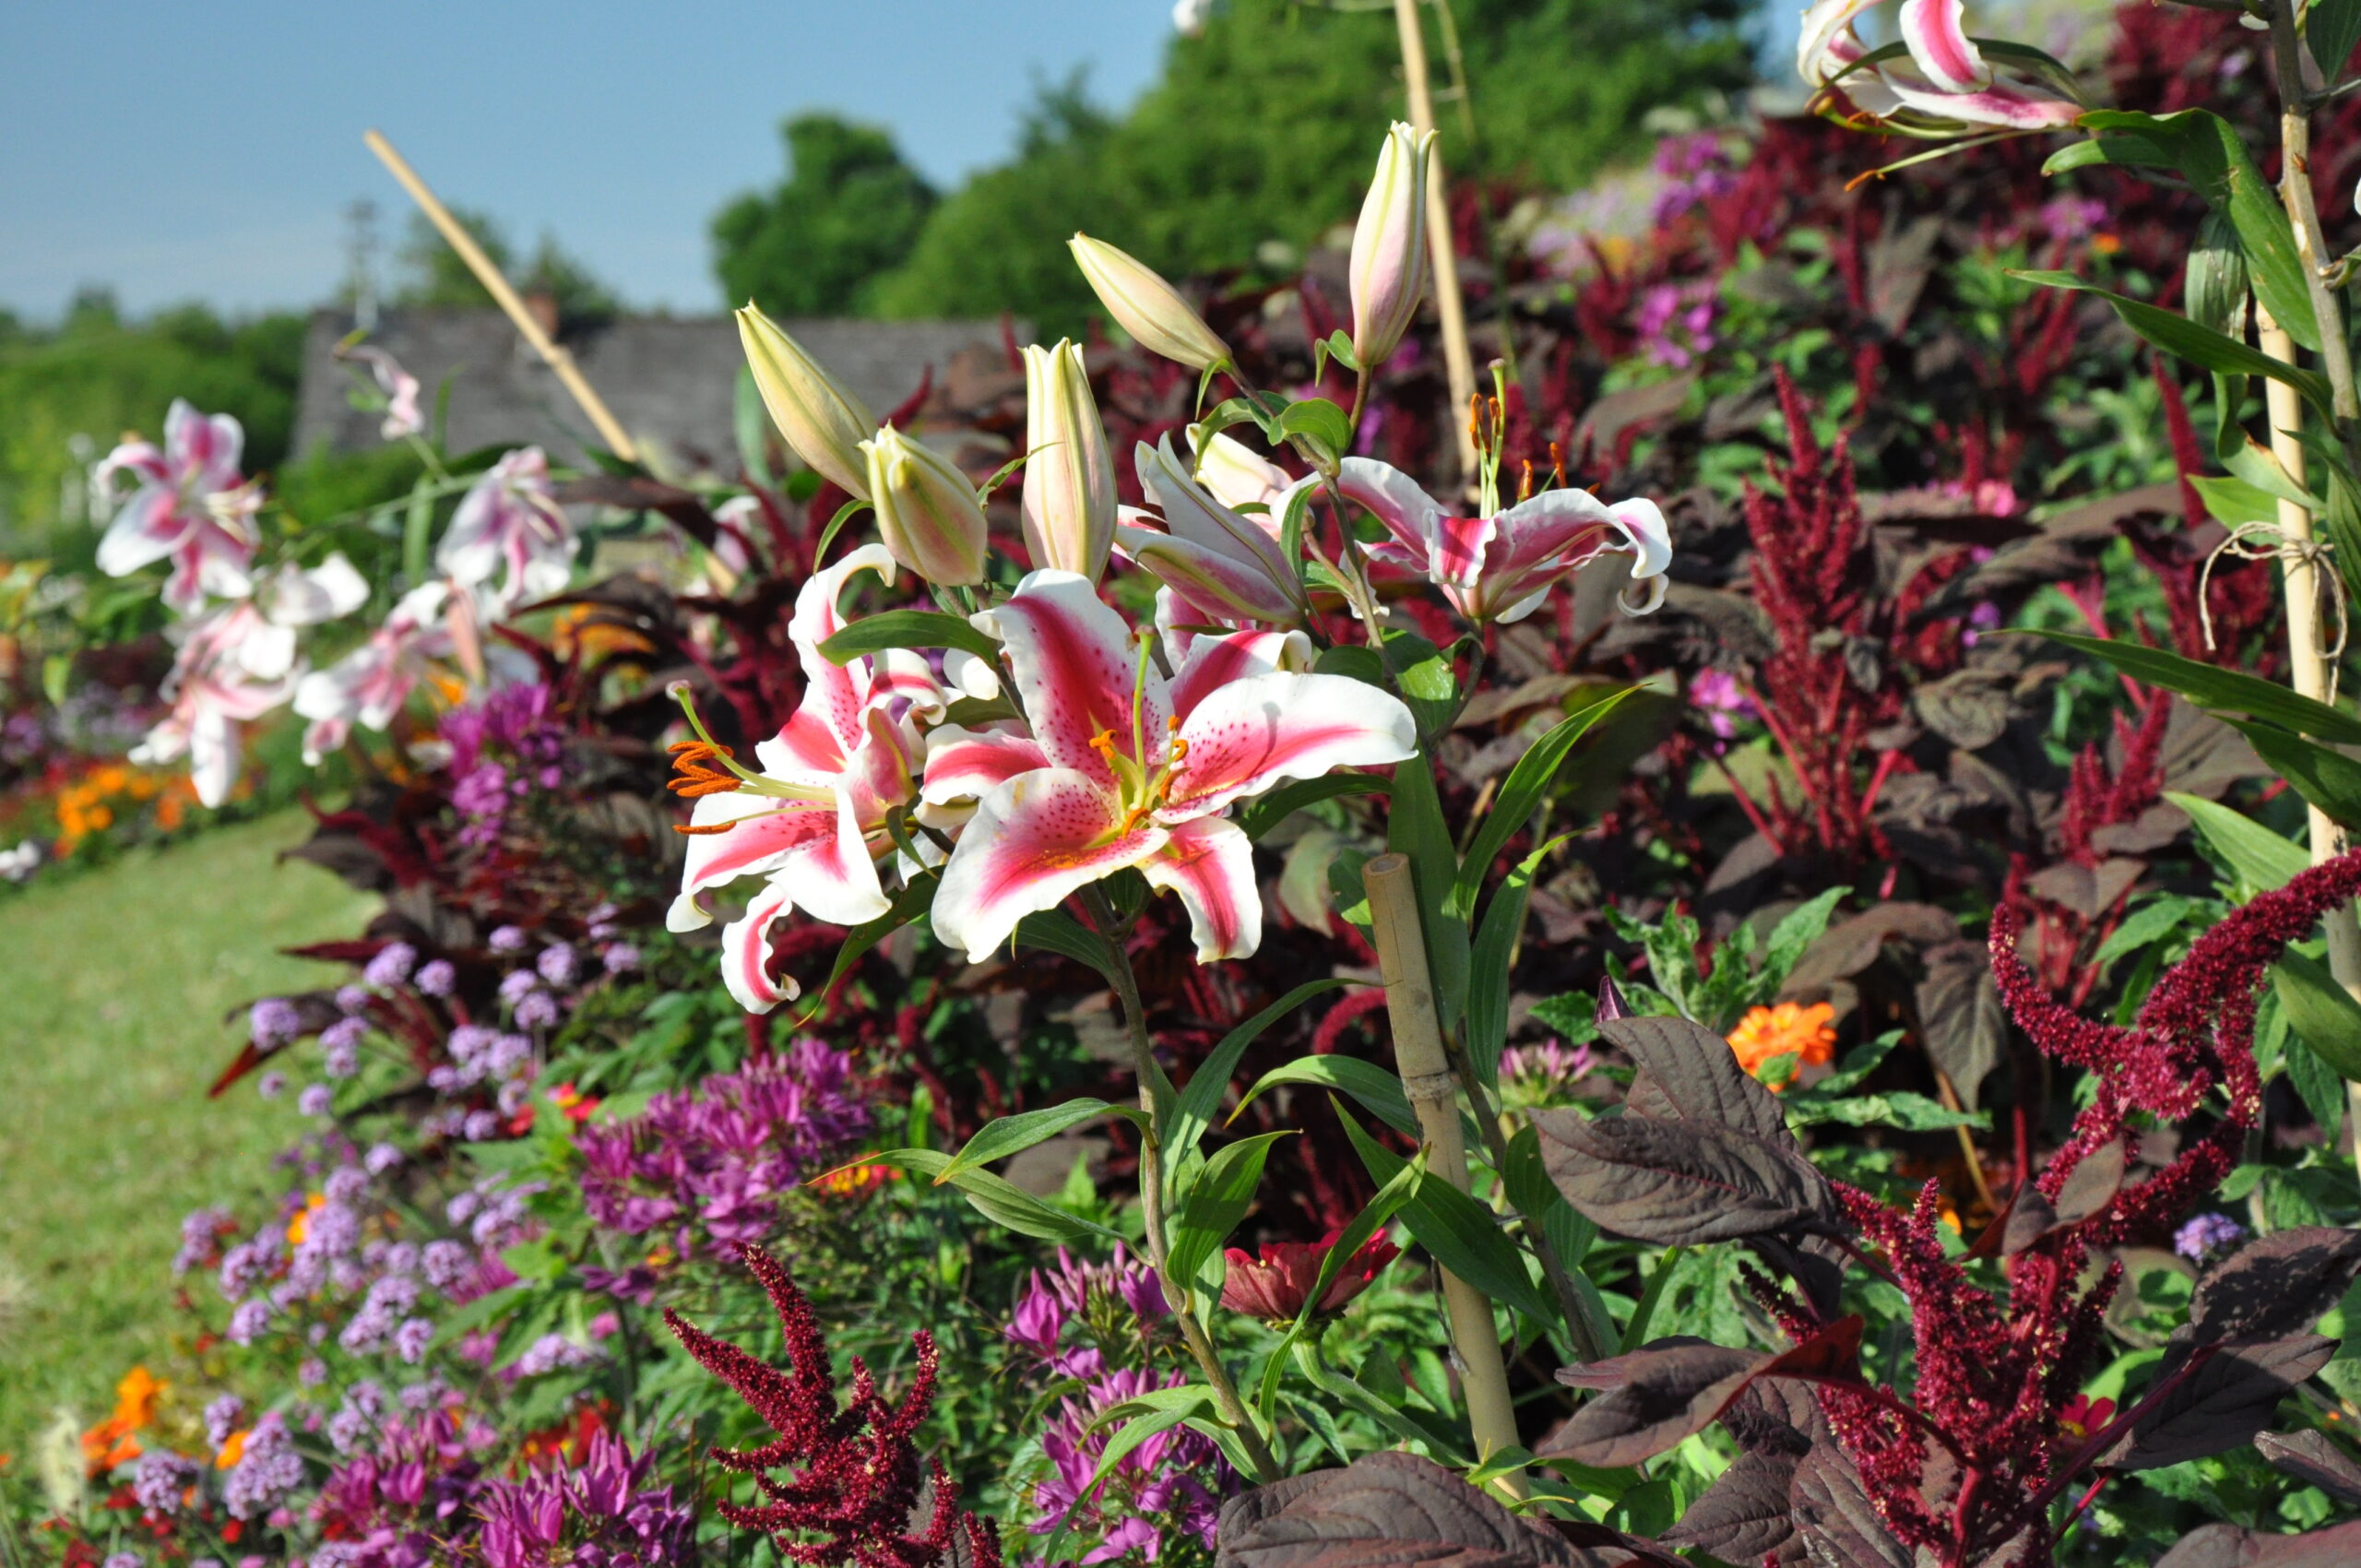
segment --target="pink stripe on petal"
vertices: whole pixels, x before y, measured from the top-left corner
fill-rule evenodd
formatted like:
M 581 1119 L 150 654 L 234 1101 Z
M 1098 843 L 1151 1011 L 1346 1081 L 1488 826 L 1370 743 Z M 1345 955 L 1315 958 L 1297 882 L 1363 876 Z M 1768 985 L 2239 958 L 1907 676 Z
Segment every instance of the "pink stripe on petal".
M 1075 574 L 1046 569 L 1029 573 L 1008 601 L 977 619 L 1002 638 L 1018 698 L 1037 740 L 1053 764 L 1104 781 L 1112 776 L 1090 741 L 1106 731 L 1122 753 L 1132 754 L 1135 686 L 1139 688 L 1142 749 L 1160 759 L 1165 742 L 1169 705 L 1164 677 L 1150 660 L 1143 677 L 1130 629 L 1120 615 L 1098 600 L 1090 580 Z
M 1171 683 L 1173 707 L 1184 723 L 1204 698 L 1223 685 L 1247 677 L 1288 670 L 1308 670 L 1312 659 L 1310 639 L 1301 632 L 1241 631 L 1225 636 L 1194 637 Z
M 791 898 L 783 887 L 770 884 L 750 902 L 743 915 L 724 927 L 722 972 L 726 987 L 741 1006 L 750 1013 L 762 1014 L 800 994 L 800 988 L 791 978 L 772 979 L 768 971 L 771 950 L 767 933 L 772 923 L 791 908 Z
M 1377 766 L 1402 761 L 1417 753 L 1417 731 L 1409 711 L 1393 695 L 1346 676 L 1275 672 L 1232 683 L 1203 700 L 1180 731 L 1188 753 L 1173 775 L 1166 804 L 1156 816 L 1169 825 L 1211 814 L 1240 797 L 1260 792 L 1285 779 L 1317 777 L 1339 767 Z
M 1497 529 L 1497 517 L 1437 517 L 1428 563 L 1429 578 L 1438 584 L 1466 586 L 1475 584 L 1488 568 L 1487 559 Z
M 1180 539 L 1126 528 L 1118 533 L 1132 536 L 1123 540 L 1124 552 L 1180 598 L 1198 617 L 1225 623 L 1246 620 L 1286 625 L 1299 621 L 1302 612 L 1282 587 L 1259 568 Z
M 798 592 L 796 610 L 788 628 L 799 652 L 807 689 L 798 717 L 808 714 L 824 724 L 847 754 L 860 745 L 860 719 L 869 681 L 868 660 L 858 658 L 840 667 L 818 652 L 819 646 L 847 625 L 836 603 L 850 576 L 862 570 L 876 571 L 890 586 L 896 571 L 892 557 L 882 546 L 872 544 L 851 552 L 838 563 L 809 578 Z
M 1023 916 L 1054 909 L 1074 891 L 1125 866 L 1136 864 L 1161 848 L 1169 837 L 1162 827 L 1145 824 L 1125 833 L 1119 802 L 1094 777 L 1070 769 L 1050 768 L 1027 773 L 996 787 L 981 797 L 944 870 L 931 907 L 934 929 L 941 938 L 979 963 L 1006 943 Z
M 682 893 L 689 896 L 744 875 L 777 871 L 792 850 L 811 841 L 834 836 L 836 813 L 835 802 L 792 802 L 742 790 L 704 796 L 696 802 L 691 826 L 704 827 L 729 823 L 729 830 L 718 834 L 695 834 L 689 837 L 682 885 Z
M 133 493 L 115 512 L 98 547 L 97 564 L 108 576 L 124 576 L 168 555 L 187 539 L 196 523 L 176 509 L 177 497 L 170 490 L 148 485 Z
M 1010 778 L 1052 766 L 1038 745 L 1023 735 L 993 731 L 975 732 L 952 724 L 929 733 L 921 798 L 935 804 L 975 798 Z
M 1386 464 L 1370 458 L 1346 457 L 1339 467 L 1338 488 L 1343 496 L 1374 515 L 1401 546 L 1414 552 L 1422 564 L 1431 557 L 1435 527 L 1444 510 L 1406 474 Z
M 1933 115 L 1968 124 L 2026 130 L 2063 129 L 2071 126 L 2087 112 L 2080 103 L 1999 82 L 1979 92 L 1952 94 L 1928 89 L 1890 69 L 1882 76 L 1885 84 L 1900 102 Z
M 884 915 L 891 904 L 884 894 L 873 856 L 849 791 L 841 791 L 833 814 L 834 832 L 813 835 L 789 850 L 772 880 L 789 890 L 796 904 L 818 921 L 850 927 Z
M 1900 10 L 1900 28 L 1912 58 L 1939 89 L 1956 93 L 1973 92 L 1991 83 L 1991 70 L 1964 30 L 1964 0 L 1905 0 Z
M 1189 913 L 1199 963 L 1252 956 L 1260 945 L 1263 911 L 1252 862 L 1252 844 L 1243 831 L 1226 820 L 1206 818 L 1180 825 L 1163 848 L 1141 863 L 1142 873 L 1153 886 L 1178 893 Z

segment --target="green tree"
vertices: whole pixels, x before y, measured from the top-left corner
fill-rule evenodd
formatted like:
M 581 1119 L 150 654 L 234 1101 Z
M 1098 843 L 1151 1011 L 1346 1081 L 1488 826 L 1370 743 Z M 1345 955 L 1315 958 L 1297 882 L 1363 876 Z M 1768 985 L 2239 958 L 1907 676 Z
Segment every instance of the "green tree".
M 1330 8 L 1299 0 L 1231 0 L 1197 36 L 1173 38 L 1161 78 L 1120 119 L 1089 109 L 1073 84 L 1048 95 L 1030 115 L 1016 159 L 975 179 L 938 207 L 907 265 L 877 286 L 876 302 L 887 315 L 978 315 L 1010 309 L 1033 316 L 1044 331 L 1074 330 L 1093 311 L 1061 243 L 1076 227 L 1118 244 L 1172 275 L 1251 267 L 1269 241 L 1299 251 L 1355 215 L 1385 123 L 1405 113 L 1395 29 L 1390 8 Z M 1647 113 L 1743 88 L 1752 77 L 1747 0 L 1451 0 L 1479 141 L 1471 147 L 1456 110 L 1442 109 L 1442 152 L 1453 172 L 1564 192 L 1636 147 Z M 1429 46 L 1438 88 L 1448 83 L 1448 53 L 1439 22 L 1430 17 Z
M 617 297 L 581 263 L 562 249 L 553 237 L 544 232 L 531 256 L 519 267 L 515 249 L 498 222 L 482 212 L 455 208 L 452 214 L 522 294 L 545 293 L 556 302 L 561 321 L 572 326 L 611 319 L 621 309 Z M 402 306 L 487 306 L 491 299 L 467 266 L 422 213 L 413 213 L 396 257 L 397 283 L 390 303 Z
M 767 192 L 747 192 L 728 204 L 711 222 L 715 271 L 730 303 L 753 300 L 776 316 L 834 315 L 861 311 L 872 280 L 905 260 L 935 204 L 936 193 L 904 160 L 888 132 L 825 113 L 792 116 L 780 126 L 788 155 L 789 176 Z

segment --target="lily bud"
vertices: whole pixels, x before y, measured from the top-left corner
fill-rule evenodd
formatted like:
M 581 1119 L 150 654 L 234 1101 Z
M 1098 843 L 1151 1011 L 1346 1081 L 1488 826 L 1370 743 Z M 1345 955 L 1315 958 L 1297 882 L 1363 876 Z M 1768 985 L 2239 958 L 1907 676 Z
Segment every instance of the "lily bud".
M 873 500 L 860 447 L 876 430 L 878 422 L 858 399 L 773 321 L 751 303 L 736 312 L 742 344 L 753 377 L 782 440 L 810 467 L 854 496 Z
M 1108 313 L 1139 343 L 1160 355 L 1201 371 L 1231 360 L 1230 350 L 1173 287 L 1151 268 L 1121 250 L 1077 232 L 1068 244 L 1081 269 Z
M 1394 123 L 1389 131 L 1356 226 L 1348 268 L 1355 358 L 1365 372 L 1374 371 L 1394 350 L 1414 317 L 1424 288 L 1427 263 L 1426 194 L 1435 132 L 1419 133 L 1407 124 Z
M 882 541 L 894 559 L 923 578 L 944 586 L 982 582 L 988 524 L 971 482 L 957 467 L 940 455 L 888 426 L 859 445 L 865 457 L 866 488 L 878 515 Z
M 1093 398 L 1081 349 L 1062 339 L 1053 349 L 1032 345 L 1023 349 L 1027 390 L 1026 457 L 1022 495 L 1023 532 L 1035 566 L 1074 572 L 1095 582 L 1104 574 L 1116 525 L 1117 494 L 1106 434 Z

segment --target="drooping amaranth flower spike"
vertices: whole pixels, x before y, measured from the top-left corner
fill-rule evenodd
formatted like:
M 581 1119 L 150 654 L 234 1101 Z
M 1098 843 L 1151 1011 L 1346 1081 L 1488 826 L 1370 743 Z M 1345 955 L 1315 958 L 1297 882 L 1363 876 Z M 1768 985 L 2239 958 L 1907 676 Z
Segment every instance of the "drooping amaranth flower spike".
M 885 1403 L 867 1368 L 854 1357 L 851 1395 L 840 1407 L 827 1348 L 809 1303 L 767 1251 L 747 1244 L 738 1253 L 765 1290 L 781 1324 L 789 1365 L 779 1370 L 698 1329 L 667 1308 L 666 1322 L 694 1359 L 730 1386 L 778 1434 L 775 1442 L 752 1450 L 715 1448 L 711 1456 L 726 1470 L 753 1476 L 767 1502 L 757 1506 L 720 1503 L 722 1516 L 740 1527 L 766 1533 L 783 1560 L 816 1568 L 935 1568 L 957 1552 L 963 1568 L 1001 1568 L 998 1537 L 989 1525 L 956 1505 L 956 1487 L 938 1459 L 920 1460 L 915 1435 L 931 1412 L 937 1366 L 936 1346 L 924 1329 L 913 1334 L 917 1373 L 899 1406 Z M 930 1484 L 932 1509 L 923 1534 L 908 1533 L 924 1478 Z

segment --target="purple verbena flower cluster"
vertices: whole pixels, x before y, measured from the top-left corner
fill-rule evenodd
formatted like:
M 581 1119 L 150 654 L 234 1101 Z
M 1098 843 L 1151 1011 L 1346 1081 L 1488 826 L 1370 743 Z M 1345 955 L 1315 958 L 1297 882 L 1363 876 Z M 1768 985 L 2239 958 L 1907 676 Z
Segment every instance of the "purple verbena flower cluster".
M 510 810 L 538 790 L 552 790 L 561 785 L 564 731 L 550 719 L 551 693 L 546 685 L 534 683 L 504 686 L 444 716 L 438 727 L 442 739 L 451 746 L 452 803 L 462 822 L 457 841 L 472 848 L 487 848 L 499 841 Z

